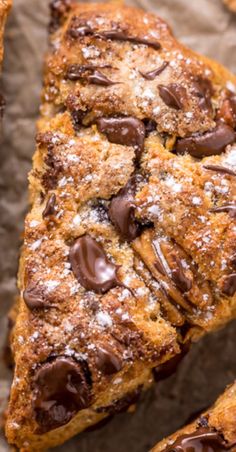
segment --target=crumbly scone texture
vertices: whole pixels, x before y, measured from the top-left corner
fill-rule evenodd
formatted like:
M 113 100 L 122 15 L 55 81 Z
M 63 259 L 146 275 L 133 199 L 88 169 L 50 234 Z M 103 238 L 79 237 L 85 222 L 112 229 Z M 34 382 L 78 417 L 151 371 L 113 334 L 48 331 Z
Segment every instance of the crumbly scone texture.
M 51 49 L 46 61 L 40 120 L 38 124 L 37 147 L 33 160 L 33 168 L 29 176 L 31 209 L 26 219 L 18 282 L 20 294 L 11 342 L 15 363 L 15 371 L 7 417 L 6 432 L 9 443 L 17 446 L 21 452 L 37 451 L 60 444 L 72 436 L 133 403 L 141 391 L 152 383 L 152 369 L 180 353 L 183 346 L 222 326 L 236 315 L 236 247 L 235 208 L 236 147 L 235 140 L 236 114 L 236 78 L 220 65 L 194 53 L 177 42 L 166 23 L 156 16 L 137 9 L 109 4 L 77 4 L 68 0 L 52 2 Z
M 213 450 L 225 450 L 236 451 L 236 381 L 228 387 L 211 408 L 200 416 L 192 423 L 177 432 L 159 443 L 152 449 L 152 452 L 163 452 L 171 449 L 172 445 L 180 438 L 186 435 L 190 436 L 201 430 L 206 433 L 218 433 L 220 440 L 223 440 L 223 445 L 225 442 L 225 448 L 219 449 L 213 446 Z M 178 450 L 186 450 L 184 447 L 182 448 L 178 448 Z M 198 450 L 197 448 L 193 450 Z
M 4 29 L 6 21 L 7 16 L 10 10 L 12 3 L 12 1 L 10 0 L 0 0 L 0 64 L 2 63 L 3 55 L 3 37 Z
M 224 0 L 224 2 L 229 9 L 234 12 L 236 12 L 236 0 Z

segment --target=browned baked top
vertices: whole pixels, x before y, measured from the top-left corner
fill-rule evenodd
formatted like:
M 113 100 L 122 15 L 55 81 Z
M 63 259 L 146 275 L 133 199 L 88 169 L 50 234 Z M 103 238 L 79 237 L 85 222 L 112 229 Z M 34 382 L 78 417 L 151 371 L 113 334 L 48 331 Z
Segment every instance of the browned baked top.
M 1 68 L 3 57 L 3 35 L 7 16 L 11 7 L 12 1 L 10 0 L 0 0 L 0 70 Z M 3 95 L 0 92 L 0 121 L 4 111 L 5 103 Z
M 236 314 L 235 178 L 236 174 L 236 78 L 224 68 L 186 49 L 176 41 L 167 25 L 160 18 L 136 9 L 108 4 L 76 4 L 68 0 L 52 2 L 51 47 L 46 64 L 39 130 L 33 170 L 29 176 L 32 208 L 26 219 L 24 243 L 19 274 L 20 299 L 18 316 L 12 342 L 16 365 L 7 425 L 9 441 L 21 447 L 25 439 L 31 444 L 55 445 L 124 406 L 120 399 L 132 402 L 140 389 L 151 381 L 151 369 L 179 353 L 185 344 L 222 325 Z M 71 390 L 64 390 L 69 376 L 76 382 Z M 54 375 L 60 375 L 59 382 L 54 385 Z
M 152 452 L 169 452 L 171 451 L 186 452 L 191 449 L 193 452 L 201 450 L 211 450 L 215 452 L 226 451 L 236 451 L 236 445 L 236 381 L 232 385 L 227 388 L 223 394 L 219 397 L 214 406 L 200 416 L 191 424 L 185 427 L 156 445 L 152 450 Z

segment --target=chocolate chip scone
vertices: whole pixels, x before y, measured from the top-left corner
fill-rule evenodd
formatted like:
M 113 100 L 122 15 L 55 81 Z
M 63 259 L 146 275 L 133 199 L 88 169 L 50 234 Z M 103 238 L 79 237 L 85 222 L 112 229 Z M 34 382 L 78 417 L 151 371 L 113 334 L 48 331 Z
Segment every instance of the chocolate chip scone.
M 152 449 L 152 452 L 186 452 L 191 450 L 191 452 L 209 451 L 213 452 L 236 451 L 236 382 L 235 382 L 225 390 L 224 394 L 219 397 L 214 406 L 197 418 L 194 422 L 180 430 L 168 438 L 162 441 Z
M 156 16 L 136 9 L 108 4 L 77 4 L 68 0 L 58 0 L 51 3 L 51 51 L 46 60 L 44 87 L 33 167 L 29 177 L 32 208 L 26 219 L 24 243 L 20 262 L 19 279 L 20 297 L 16 322 L 12 337 L 15 371 L 7 418 L 6 431 L 9 442 L 25 452 L 36 451 L 60 444 L 70 437 L 113 414 L 128 408 L 152 382 L 152 370 L 181 354 L 183 349 L 206 333 L 223 325 L 236 315 L 236 215 L 235 192 L 236 160 L 235 130 L 236 126 L 236 78 L 220 65 L 195 54 L 176 41 L 166 23 Z
M 3 57 L 3 51 L 4 53 L 3 44 L 3 37 L 5 25 L 8 14 L 11 7 L 12 1 L 10 0 L 0 0 L 0 68 L 1 68 Z M 4 111 L 5 103 L 4 98 L 0 92 L 0 121 Z

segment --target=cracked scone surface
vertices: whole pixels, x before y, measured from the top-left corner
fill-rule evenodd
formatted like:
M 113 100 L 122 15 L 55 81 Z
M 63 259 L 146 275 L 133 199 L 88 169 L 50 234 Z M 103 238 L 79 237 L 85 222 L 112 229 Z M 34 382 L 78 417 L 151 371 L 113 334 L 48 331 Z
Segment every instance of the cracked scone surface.
M 37 146 L 29 179 L 32 208 L 27 216 L 18 280 L 21 295 L 17 305 L 18 312 L 11 339 L 15 363 L 15 371 L 7 418 L 6 431 L 9 442 L 25 452 L 54 446 L 107 417 L 125 409 L 137 400 L 142 390 L 152 383 L 152 368 L 159 368 L 204 334 L 221 326 L 236 315 L 235 179 L 236 175 L 236 82 L 235 77 L 219 65 L 189 51 L 175 40 L 168 26 L 160 18 L 136 9 L 111 5 L 81 5 L 65 0 L 52 3 L 51 51 L 46 60 L 41 115 L 38 125 Z
M 224 451 L 225 450 L 236 451 L 236 381 L 231 386 L 229 386 L 210 409 L 197 418 L 194 422 L 180 430 L 168 438 L 165 439 L 155 446 L 152 450 L 152 452 L 169 452 L 175 450 L 182 452 L 184 452 L 190 449 L 194 451 L 203 450 Z

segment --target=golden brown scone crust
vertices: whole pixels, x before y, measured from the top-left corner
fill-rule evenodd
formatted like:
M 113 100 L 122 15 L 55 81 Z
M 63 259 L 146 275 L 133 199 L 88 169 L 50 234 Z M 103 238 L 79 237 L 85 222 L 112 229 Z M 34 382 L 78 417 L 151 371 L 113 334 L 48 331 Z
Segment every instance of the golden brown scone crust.
M 229 9 L 234 12 L 236 12 L 236 0 L 224 0 L 224 2 Z
M 40 119 L 38 125 L 37 146 L 29 179 L 32 208 L 26 218 L 24 244 L 21 257 L 18 282 L 21 295 L 16 323 L 12 337 L 12 348 L 16 365 L 7 418 L 6 433 L 10 444 L 14 444 L 23 452 L 37 451 L 60 444 L 72 436 L 132 403 L 142 388 L 148 387 L 152 381 L 152 369 L 181 352 L 182 346 L 223 325 L 236 314 L 235 279 L 235 182 L 236 162 L 234 96 L 236 89 L 236 78 L 220 65 L 190 51 L 176 41 L 167 25 L 160 18 L 136 9 L 108 4 L 78 4 L 66 0 L 52 4 L 51 51 L 47 57 Z M 38 374 L 54 365 L 60 370 L 73 366 L 83 374 L 84 408 L 76 411 L 59 428 L 46 423 L 44 414 L 38 414 Z M 74 247 L 81 236 L 86 250 L 86 242 L 99 244 L 111 266 L 116 269 L 116 283 L 103 293 L 93 290 L 81 276 L 82 262 L 75 266 Z M 210 130 L 210 156 L 196 158 L 185 152 L 181 154 L 185 142 L 180 140 L 194 135 L 194 141 Z M 103 130 L 101 118 L 125 119 L 132 122 L 122 128 L 124 139 Z M 124 220 L 119 231 L 118 223 L 126 213 L 133 237 L 124 236 Z M 119 191 L 132 181 L 132 201 Z M 104 365 L 104 349 L 113 372 Z M 111 199 L 117 201 L 115 211 L 111 212 Z M 218 137 L 212 149 L 211 142 L 216 133 Z M 218 211 L 224 204 L 231 205 Z
M 152 452 L 161 452 L 167 450 L 168 447 L 172 446 L 177 439 L 183 435 L 190 435 L 203 428 L 209 431 L 216 432 L 225 440 L 228 450 L 232 451 L 236 451 L 236 381 L 231 385 L 230 385 L 211 408 L 200 416 L 195 421 L 159 443 L 152 449 Z

